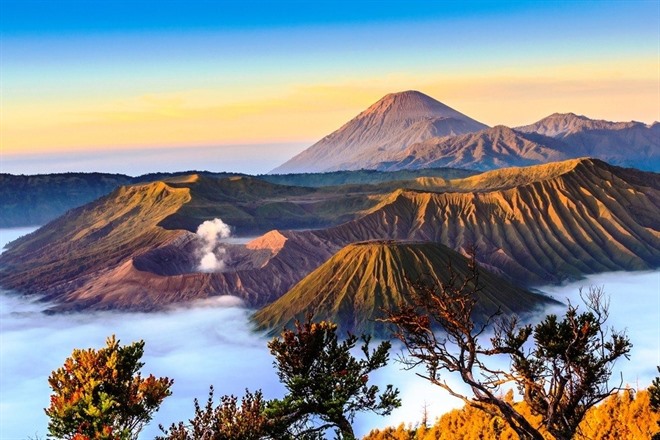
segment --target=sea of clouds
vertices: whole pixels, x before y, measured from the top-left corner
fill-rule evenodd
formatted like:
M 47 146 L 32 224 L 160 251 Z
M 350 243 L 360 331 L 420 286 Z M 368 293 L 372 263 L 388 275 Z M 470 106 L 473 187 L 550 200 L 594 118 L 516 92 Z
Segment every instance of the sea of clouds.
M 219 297 L 160 313 L 86 313 L 59 315 L 47 315 L 42 312 L 48 305 L 7 292 L 0 292 L 0 439 L 26 439 L 31 436 L 45 438 L 47 422 L 43 409 L 48 406 L 50 391 L 46 380 L 50 372 L 59 367 L 74 348 L 102 347 L 107 336 L 114 334 L 125 344 L 141 339 L 146 342 L 143 373 L 174 378 L 173 395 L 166 400 L 152 423 L 142 432 L 141 439 L 149 439 L 160 433 L 157 426 L 189 418 L 193 412 L 193 398 L 206 399 L 209 385 L 214 385 L 217 397 L 223 394 L 243 395 L 245 389 L 262 389 L 267 398 L 281 397 L 285 390 L 278 380 L 267 346 L 268 338 L 253 331 L 249 318 L 251 311 L 243 308 L 237 298 Z M 600 274 L 577 283 L 541 289 L 557 299 L 577 303 L 579 286 L 603 285 L 611 300 L 611 315 L 609 323 L 617 329 L 626 328 L 634 344 L 630 361 L 621 361 L 616 365 L 623 370 L 624 383 L 645 388 L 656 374 L 655 365 L 660 365 L 660 271 L 649 272 Z M 417 377 L 413 372 L 403 371 L 399 363 L 392 362 L 370 379 L 382 386 L 391 383 L 400 389 L 404 406 L 386 418 L 370 415 L 357 417 L 356 424 L 358 434 L 364 434 L 373 428 L 406 422 L 415 423 L 420 421 L 424 405 L 432 418 L 449 409 L 461 406 L 461 402 Z M 5 242 L 29 230 L 0 230 L 0 238 Z M 462 389 L 466 389 L 449 376 L 449 380 Z

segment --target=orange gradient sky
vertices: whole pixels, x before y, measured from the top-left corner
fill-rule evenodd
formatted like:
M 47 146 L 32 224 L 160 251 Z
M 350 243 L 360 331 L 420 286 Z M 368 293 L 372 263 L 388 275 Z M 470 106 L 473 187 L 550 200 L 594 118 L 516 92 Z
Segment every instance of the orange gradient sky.
M 572 112 L 599 119 L 652 122 L 660 119 L 660 3 L 651 1 L 634 2 L 604 2 L 600 7 L 591 2 L 519 2 L 518 7 L 499 9 L 488 2 L 468 2 L 473 8 L 445 10 L 439 7 L 429 11 L 418 5 L 418 16 L 394 15 L 373 19 L 366 13 L 352 20 L 303 14 L 293 23 L 265 20 L 239 25 L 220 23 L 216 26 L 191 22 L 175 31 L 157 23 L 146 29 L 116 21 L 105 27 L 78 28 L 78 21 L 65 22 L 60 29 L 29 21 L 17 5 L 13 23 L 3 18 L 0 140 L 3 156 L 64 152 L 162 147 L 272 143 L 312 143 L 334 130 L 387 93 L 415 88 L 486 124 L 515 126 L 531 123 L 554 112 Z
M 370 80 L 348 80 L 344 82 L 279 86 L 252 96 L 244 91 L 206 89 L 142 94 L 120 98 L 104 97 L 59 101 L 43 100 L 5 107 L 0 125 L 4 152 L 9 153 L 84 149 L 91 146 L 114 147 L 200 145 L 300 141 L 314 141 L 335 129 L 387 93 L 415 88 L 489 125 L 502 124 L 512 126 L 528 124 L 554 112 L 574 112 L 594 118 L 651 122 L 658 119 L 658 80 L 656 60 L 628 60 L 625 68 L 603 63 L 580 66 L 557 66 L 525 72 L 498 72 L 492 76 L 464 75 L 447 76 L 396 74 Z

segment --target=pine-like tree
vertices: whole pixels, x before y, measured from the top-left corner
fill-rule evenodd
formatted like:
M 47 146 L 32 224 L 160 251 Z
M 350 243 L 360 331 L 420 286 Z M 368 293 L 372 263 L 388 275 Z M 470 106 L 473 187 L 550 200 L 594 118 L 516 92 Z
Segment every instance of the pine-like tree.
M 288 393 L 283 399 L 270 402 L 268 409 L 269 416 L 288 429 L 288 432 L 296 436 L 320 433 L 330 429 L 335 429 L 339 437 L 346 440 L 354 439 L 352 422 L 356 413 L 366 411 L 386 415 L 401 404 L 397 391 L 389 384 L 381 395 L 377 386 L 368 384 L 370 373 L 386 365 L 391 344 L 384 341 L 372 351 L 369 350 L 370 337 L 363 336 L 361 350 L 364 358 L 358 360 L 351 352 L 358 342 L 358 336 L 350 335 L 343 342 L 338 340 L 336 325 L 325 321 L 313 323 L 309 317 L 305 323 L 296 322 L 294 330 L 285 330 L 279 338 L 274 338 L 268 345 L 275 358 L 275 365 L 281 382 L 286 386 Z
M 157 378 L 152 375 L 142 379 L 140 370 L 144 364 L 140 362 L 144 349 L 144 341 L 135 342 L 126 346 L 120 346 L 114 335 L 107 339 L 106 347 L 99 349 L 75 349 L 70 357 L 65 360 L 64 366 L 52 372 L 48 380 L 53 392 L 49 406 L 45 411 L 49 418 L 48 430 L 51 437 L 60 439 L 91 440 L 135 440 L 142 429 L 150 420 L 164 399 L 171 394 L 170 390 L 173 380 L 166 378 Z

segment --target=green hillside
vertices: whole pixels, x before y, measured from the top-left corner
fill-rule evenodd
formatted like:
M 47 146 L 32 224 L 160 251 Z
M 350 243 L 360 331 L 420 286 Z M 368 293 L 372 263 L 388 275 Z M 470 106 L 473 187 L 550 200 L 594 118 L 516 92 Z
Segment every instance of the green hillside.
M 393 186 L 375 188 L 367 186 L 414 179 L 422 177 L 448 179 L 472 176 L 475 172 L 467 170 L 443 168 L 439 169 L 409 170 L 386 172 L 367 170 L 277 175 L 262 175 L 254 177 L 238 173 L 216 173 L 205 171 L 191 171 L 171 173 L 151 173 L 135 177 L 119 174 L 97 173 L 61 173 L 34 175 L 16 175 L 0 173 L 0 228 L 23 226 L 43 225 L 62 215 L 67 211 L 93 201 L 112 192 L 120 186 L 158 181 L 174 182 L 182 177 L 196 175 L 209 180 L 220 180 L 232 177 L 243 177 L 249 180 L 284 186 L 318 188 L 347 185 L 367 187 L 351 189 L 372 192 L 381 192 Z M 266 214 L 272 217 L 287 214 L 290 207 L 285 203 L 267 209 Z
M 402 304 L 410 304 L 412 292 L 420 285 L 436 286 L 448 280 L 450 275 L 450 266 L 461 279 L 469 275 L 469 262 L 464 256 L 440 244 L 416 242 L 373 241 L 348 245 L 297 284 L 278 300 L 256 312 L 253 318 L 258 327 L 276 334 L 286 327 L 291 327 L 296 319 L 303 320 L 308 313 L 312 314 L 315 320 L 328 320 L 338 323 L 341 330 L 360 333 L 365 332 L 381 336 L 388 336 L 387 328 L 375 320 L 383 316 L 383 309 L 395 309 Z M 534 294 L 513 285 L 502 278 L 483 270 L 480 274 L 480 285 L 484 287 L 479 293 L 475 319 L 480 320 L 498 310 L 507 314 L 528 312 L 549 302 L 548 298 Z

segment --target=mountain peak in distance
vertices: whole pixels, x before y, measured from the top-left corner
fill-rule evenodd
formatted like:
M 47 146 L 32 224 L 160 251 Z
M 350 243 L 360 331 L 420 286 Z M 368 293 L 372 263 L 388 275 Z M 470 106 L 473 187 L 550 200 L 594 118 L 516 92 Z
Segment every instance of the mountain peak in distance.
M 599 130 L 604 131 L 609 130 L 614 131 L 635 128 L 649 128 L 645 124 L 633 121 L 627 122 L 615 122 L 590 118 L 586 116 L 568 112 L 570 113 L 554 113 L 532 124 L 515 128 L 515 130 L 526 133 L 536 133 L 557 138 L 564 138 L 585 131 L 594 131 Z
M 346 170 L 371 169 L 412 144 L 432 137 L 462 134 L 482 130 L 487 126 L 418 91 L 412 90 L 388 94 L 362 112 L 343 126 L 271 172 L 279 174 L 298 172 L 316 172 Z
M 392 93 L 386 95 L 361 113 L 356 119 L 362 119 L 377 115 L 381 115 L 387 119 L 392 120 L 417 120 L 430 117 L 459 118 L 466 118 L 468 117 L 459 112 L 425 94 L 414 90 Z

